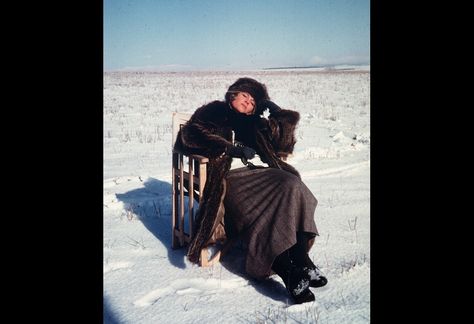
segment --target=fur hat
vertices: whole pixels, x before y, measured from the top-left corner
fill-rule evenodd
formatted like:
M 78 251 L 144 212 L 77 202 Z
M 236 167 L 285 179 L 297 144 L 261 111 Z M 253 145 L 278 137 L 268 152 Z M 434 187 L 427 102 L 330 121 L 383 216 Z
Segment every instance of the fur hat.
M 265 84 L 259 82 L 251 78 L 245 77 L 244 78 L 240 78 L 229 87 L 225 95 L 225 101 L 229 104 L 231 101 L 231 94 L 239 92 L 247 92 L 254 98 L 257 105 L 260 101 L 264 99 L 269 100 L 268 93 Z

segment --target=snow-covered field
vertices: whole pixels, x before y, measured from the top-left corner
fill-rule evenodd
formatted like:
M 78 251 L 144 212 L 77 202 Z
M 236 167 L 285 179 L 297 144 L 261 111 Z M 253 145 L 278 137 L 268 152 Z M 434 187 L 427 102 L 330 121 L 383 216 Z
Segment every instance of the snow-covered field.
M 306 71 L 301 69 L 278 71 L 150 73 L 104 72 L 104 218 L 103 222 L 104 322 L 109 323 L 303 323 L 369 323 L 370 319 L 370 86 L 370 68 L 359 71 Z M 297 110 L 301 115 L 294 155 L 287 161 L 300 171 L 304 181 L 319 201 L 314 218 L 321 234 L 309 254 L 330 280 L 324 288 L 311 288 L 317 298 L 315 302 L 293 306 L 281 280 L 276 275 L 260 283 L 244 274 L 242 250 L 237 246 L 223 259 L 222 263 L 211 268 L 201 268 L 187 261 L 184 249 L 171 250 L 171 116 L 174 111 L 191 113 L 201 105 L 217 99 L 222 100 L 227 89 L 238 77 L 250 76 L 266 84 L 271 98 L 282 107 Z

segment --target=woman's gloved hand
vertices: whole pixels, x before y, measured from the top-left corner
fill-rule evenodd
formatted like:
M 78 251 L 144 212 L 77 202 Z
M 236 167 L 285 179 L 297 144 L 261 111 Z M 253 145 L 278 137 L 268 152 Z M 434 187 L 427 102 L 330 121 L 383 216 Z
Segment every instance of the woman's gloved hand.
M 258 110 L 263 112 L 264 110 L 268 108 L 270 114 L 280 111 L 281 109 L 279 106 L 272 101 L 270 100 L 264 100 L 266 99 L 262 100 L 258 103 Z
M 254 158 L 256 151 L 253 149 L 249 147 L 245 146 L 239 146 L 229 145 L 226 150 L 226 154 L 232 157 L 243 158 L 247 160 Z

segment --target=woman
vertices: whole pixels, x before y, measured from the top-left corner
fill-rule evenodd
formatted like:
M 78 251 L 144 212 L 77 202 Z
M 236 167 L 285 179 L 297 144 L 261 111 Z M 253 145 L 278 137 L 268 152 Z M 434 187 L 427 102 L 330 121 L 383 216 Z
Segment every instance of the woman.
M 314 220 L 314 216 L 317 200 L 303 183 L 297 170 L 280 158 L 293 152 L 296 141 L 294 134 L 299 118 L 298 112 L 281 108 L 270 100 L 265 85 L 251 78 L 240 78 L 230 86 L 225 96 L 225 101 L 214 101 L 199 108 L 182 128 L 177 137 L 175 148 L 187 154 L 200 154 L 209 158 L 207 179 L 196 219 L 197 228 L 188 250 L 189 261 L 198 263 L 201 249 L 212 243 L 228 238 L 240 237 L 248 247 L 246 262 L 246 273 L 261 280 L 276 272 L 282 279 L 289 293 L 297 304 L 316 299 L 308 287 L 321 287 L 327 283 L 327 279 L 313 263 L 307 253 L 314 243 L 314 238 L 318 233 Z M 262 115 L 268 107 L 269 113 L 268 119 Z M 258 155 L 260 165 L 254 165 Z

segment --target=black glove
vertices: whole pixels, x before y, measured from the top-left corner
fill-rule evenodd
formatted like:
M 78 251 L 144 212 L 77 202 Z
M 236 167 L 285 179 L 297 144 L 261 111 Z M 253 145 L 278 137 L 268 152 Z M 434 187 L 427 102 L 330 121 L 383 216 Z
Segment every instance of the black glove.
M 263 99 L 265 100 L 260 101 L 258 105 L 259 107 L 259 111 L 263 111 L 262 112 L 267 108 L 269 109 L 269 113 L 271 114 L 277 112 L 281 110 L 281 108 L 276 104 L 272 101 Z
M 254 158 L 256 151 L 253 149 L 249 147 L 245 146 L 239 146 L 229 145 L 227 148 L 226 154 L 227 154 L 232 157 L 243 158 L 247 160 Z

